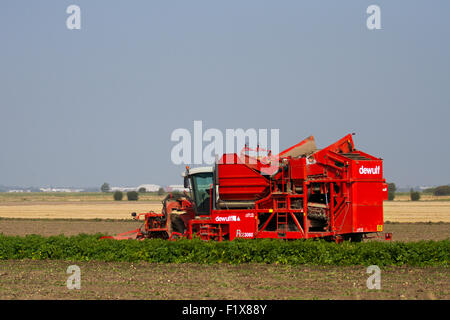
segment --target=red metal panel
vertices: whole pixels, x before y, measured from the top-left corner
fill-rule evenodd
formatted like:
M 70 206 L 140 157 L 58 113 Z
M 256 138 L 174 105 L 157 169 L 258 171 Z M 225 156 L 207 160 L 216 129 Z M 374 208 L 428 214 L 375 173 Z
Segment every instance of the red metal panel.
M 225 201 L 238 200 L 254 200 L 262 197 L 262 195 L 266 192 L 269 185 L 268 179 L 246 165 L 240 162 L 235 153 L 234 155 L 235 163 L 231 163 L 223 161 L 218 164 L 219 186 L 219 191 L 220 199 Z
M 307 166 L 307 172 L 308 176 L 324 175 L 324 168 L 322 165 L 316 164 L 312 164 Z
M 306 165 L 306 160 L 305 158 L 301 158 L 299 159 L 291 159 L 290 163 L 291 165 L 291 178 L 295 180 L 299 179 L 303 180 L 306 179 L 307 174 Z
M 213 210 L 211 217 L 211 221 L 214 223 L 218 223 L 227 224 L 229 227 L 229 240 L 233 240 L 235 238 L 254 238 L 256 230 L 257 217 L 254 210 Z
M 385 183 L 382 184 L 383 200 L 388 200 L 388 185 Z
M 383 225 L 383 208 L 382 191 L 378 183 L 360 183 L 355 186 L 353 202 L 354 211 L 353 232 L 366 232 L 366 228 L 376 229 L 376 225 Z M 361 230 L 362 227 L 365 230 Z

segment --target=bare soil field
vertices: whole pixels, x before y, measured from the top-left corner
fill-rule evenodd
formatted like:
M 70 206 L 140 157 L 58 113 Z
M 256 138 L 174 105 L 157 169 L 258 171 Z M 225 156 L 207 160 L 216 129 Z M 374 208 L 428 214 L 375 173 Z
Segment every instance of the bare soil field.
M 450 223 L 425 223 L 420 222 L 416 223 L 388 223 L 384 224 L 384 232 L 388 232 L 393 234 L 393 238 L 392 241 L 401 241 L 408 242 L 412 241 L 429 240 L 441 240 L 450 239 Z
M 273 299 L 277 300 L 300 299 L 444 299 L 450 299 L 450 280 L 448 268 L 440 267 L 415 268 L 403 267 L 389 267 L 381 269 L 381 290 L 367 289 L 366 282 L 368 276 L 364 266 L 344 267 L 316 267 L 255 264 L 235 265 L 165 264 L 101 262 L 78 262 L 60 261 L 9 260 L 0 262 L 0 299 L 190 299 Z M 65 286 L 68 276 L 66 272 L 68 265 L 77 264 L 81 270 L 81 289 L 70 290 Z
M 31 234 L 38 234 L 44 236 L 60 235 L 61 234 L 68 236 L 76 235 L 81 233 L 92 234 L 99 233 L 113 235 L 138 228 L 143 222 L 128 220 L 130 221 L 122 220 L 113 221 L 101 220 L 62 220 L 40 219 L 0 219 L 0 233 L 7 235 L 16 235 L 23 236 Z M 450 223 L 388 223 L 384 225 L 384 232 L 389 232 L 393 233 L 393 241 L 409 241 L 432 240 L 442 240 L 450 238 Z
M 13 235 L 23 236 L 33 234 L 45 236 L 51 236 L 60 235 L 71 236 L 83 233 L 88 234 L 94 234 L 99 233 L 112 235 L 136 229 L 143 223 L 143 221 L 123 220 L 110 221 L 104 220 L 65 220 L 43 219 L 29 220 L 31 219 L 0 219 L 0 234 L 15 236 Z

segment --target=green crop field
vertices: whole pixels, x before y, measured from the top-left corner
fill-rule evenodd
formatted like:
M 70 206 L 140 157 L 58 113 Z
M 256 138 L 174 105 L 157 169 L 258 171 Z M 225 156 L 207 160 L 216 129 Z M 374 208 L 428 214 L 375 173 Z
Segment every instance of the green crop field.
M 25 237 L 0 235 L 0 259 L 58 259 L 78 261 L 110 261 L 176 263 L 228 263 L 232 264 L 249 263 L 268 263 L 296 265 L 300 264 L 313 265 L 385 265 L 400 266 L 404 265 L 417 266 L 447 266 L 450 259 L 450 240 L 407 242 L 376 242 L 354 243 L 349 242 L 338 244 L 321 240 L 286 241 L 265 239 L 253 240 L 238 240 L 227 242 L 205 242 L 197 239 L 189 240 L 168 241 L 156 239 L 140 241 L 130 240 L 119 241 L 107 239 L 99 240 L 100 234 L 97 235 L 81 235 L 69 237 L 61 236 L 44 237 L 36 235 L 30 235 Z

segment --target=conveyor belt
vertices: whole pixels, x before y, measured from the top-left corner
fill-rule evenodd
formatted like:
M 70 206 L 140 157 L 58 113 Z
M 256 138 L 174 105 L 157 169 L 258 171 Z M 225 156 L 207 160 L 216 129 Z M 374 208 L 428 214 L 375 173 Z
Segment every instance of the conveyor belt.
M 341 155 L 353 160 L 372 160 L 368 158 L 361 155 L 357 153 L 342 153 Z

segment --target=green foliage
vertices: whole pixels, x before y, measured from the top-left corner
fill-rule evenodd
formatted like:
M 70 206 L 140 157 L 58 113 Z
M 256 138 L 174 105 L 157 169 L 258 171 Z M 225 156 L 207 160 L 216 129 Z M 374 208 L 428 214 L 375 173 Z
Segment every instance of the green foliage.
M 100 188 L 102 192 L 106 192 L 105 193 L 110 191 L 110 187 L 108 183 L 105 182 L 101 187 L 102 188 Z
M 414 190 L 412 188 L 410 192 L 410 197 L 411 201 L 416 201 L 420 200 L 420 193 L 416 191 L 412 191 Z
M 127 192 L 127 199 L 130 201 L 137 201 L 138 199 L 138 192 L 134 191 L 131 191 Z
M 322 240 L 306 240 L 288 241 L 268 239 L 248 240 L 237 239 L 233 241 L 217 242 L 207 242 L 196 239 L 171 241 L 156 239 L 140 241 L 132 240 L 115 240 L 109 239 L 99 240 L 101 235 L 81 235 L 69 237 L 61 236 L 44 237 L 36 235 L 29 235 L 24 237 L 14 236 L 5 236 L 0 233 L 0 260 L 11 259 L 60 259 L 74 261 L 122 261 L 133 262 L 142 261 L 164 263 L 228 263 L 232 264 L 249 263 L 268 263 L 296 265 L 300 264 L 317 265 L 376 265 L 380 266 L 389 265 L 399 266 L 403 265 L 418 266 L 448 266 L 450 258 L 450 240 L 410 242 L 383 242 L 375 241 L 358 243 L 346 242 L 339 244 Z
M 396 187 L 395 183 L 390 183 L 386 184 L 388 185 L 388 200 L 390 201 L 394 200 L 395 197 Z
M 159 195 L 163 195 L 165 191 L 164 188 L 160 187 L 157 193 Z
M 147 188 L 142 187 L 141 188 L 140 187 L 138 191 L 139 193 L 143 193 L 147 192 L 146 189 Z
M 120 191 L 115 191 L 113 195 L 114 200 L 119 201 L 121 201 L 123 198 L 123 193 Z
M 445 185 L 443 186 L 439 186 L 435 188 L 434 189 L 433 194 L 437 196 L 446 195 L 450 195 L 450 187 L 449 185 Z

